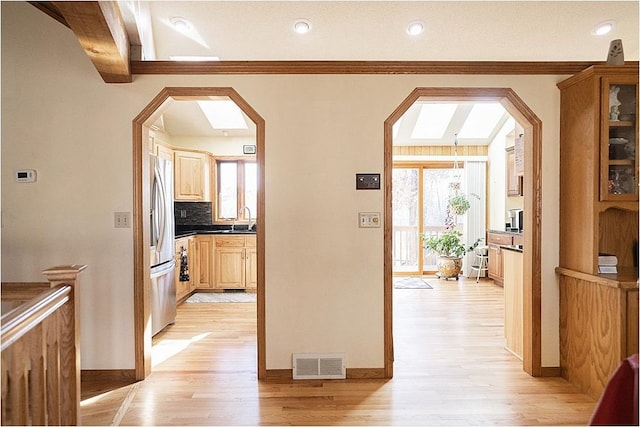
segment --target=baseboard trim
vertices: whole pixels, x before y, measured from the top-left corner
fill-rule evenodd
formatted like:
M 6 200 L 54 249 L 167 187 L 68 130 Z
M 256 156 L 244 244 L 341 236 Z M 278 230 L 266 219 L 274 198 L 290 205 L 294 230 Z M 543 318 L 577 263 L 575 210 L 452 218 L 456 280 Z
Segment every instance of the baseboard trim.
M 346 374 L 347 380 L 368 379 L 387 379 L 385 376 L 385 372 L 384 368 L 346 368 Z M 273 369 L 266 371 L 266 376 L 265 380 L 270 381 L 293 381 L 293 374 L 292 369 Z M 336 381 L 334 380 L 320 380 L 323 381 Z M 310 381 L 319 381 L 317 380 L 307 380 Z
M 118 370 L 81 370 L 81 381 L 86 382 L 98 381 L 102 382 L 106 381 L 113 382 L 126 381 L 135 382 L 136 380 L 135 369 L 122 369 Z
M 562 375 L 562 371 L 560 367 L 541 367 L 541 377 L 561 377 Z
M 347 368 L 346 373 L 348 379 L 387 379 L 384 368 Z

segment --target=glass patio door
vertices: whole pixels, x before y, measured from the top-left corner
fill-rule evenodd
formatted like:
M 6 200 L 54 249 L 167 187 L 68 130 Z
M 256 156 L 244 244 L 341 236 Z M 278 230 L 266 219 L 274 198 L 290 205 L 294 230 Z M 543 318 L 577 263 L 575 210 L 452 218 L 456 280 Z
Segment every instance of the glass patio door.
M 426 236 L 439 235 L 444 231 L 447 217 L 446 213 L 448 201 L 450 194 L 450 184 L 457 178 L 454 178 L 454 169 L 450 168 L 423 168 L 422 191 L 423 195 L 422 224 L 422 231 Z M 436 262 L 438 257 L 435 253 L 422 249 L 422 263 L 424 272 L 435 272 L 437 269 Z M 459 223 L 455 225 L 459 230 L 463 231 L 463 224 Z
M 392 171 L 393 243 L 393 273 L 416 273 L 420 271 L 420 222 L 421 213 L 419 196 L 420 176 L 420 168 L 398 168 L 394 167 Z
M 422 245 L 421 234 L 429 235 L 438 234 L 444 230 L 447 202 L 449 195 L 449 186 L 453 179 L 454 172 L 452 165 L 446 164 L 434 165 L 426 165 L 410 166 L 394 165 L 392 172 L 393 240 L 393 274 L 422 274 L 435 272 L 437 255 L 423 249 Z M 462 224 L 458 224 L 458 228 L 462 229 Z

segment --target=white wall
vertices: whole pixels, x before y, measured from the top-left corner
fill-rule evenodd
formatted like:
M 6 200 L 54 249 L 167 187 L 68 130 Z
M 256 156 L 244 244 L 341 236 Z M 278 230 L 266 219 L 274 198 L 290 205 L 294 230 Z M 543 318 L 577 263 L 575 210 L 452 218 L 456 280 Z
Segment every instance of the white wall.
M 417 86 L 511 87 L 543 121 L 542 237 L 543 255 L 543 366 L 558 366 L 558 292 L 554 269 L 558 261 L 558 162 L 559 94 L 556 85 L 562 76 L 328 75 L 135 76 L 133 84 L 104 84 L 69 30 L 26 3 L 2 2 L 2 205 L 4 221 L 2 232 L 2 280 L 42 280 L 40 270 L 61 263 L 88 263 L 82 284 L 82 369 L 129 369 L 134 367 L 132 229 L 113 229 L 113 211 L 133 211 L 131 122 L 164 86 L 211 86 L 232 87 L 266 120 L 266 275 L 267 369 L 291 368 L 291 353 L 345 351 L 349 367 L 377 368 L 383 365 L 383 229 L 358 229 L 358 211 L 384 211 L 383 191 L 354 191 L 355 172 L 383 172 L 383 122 Z M 17 185 L 11 177 L 16 168 L 37 168 L 38 183 Z

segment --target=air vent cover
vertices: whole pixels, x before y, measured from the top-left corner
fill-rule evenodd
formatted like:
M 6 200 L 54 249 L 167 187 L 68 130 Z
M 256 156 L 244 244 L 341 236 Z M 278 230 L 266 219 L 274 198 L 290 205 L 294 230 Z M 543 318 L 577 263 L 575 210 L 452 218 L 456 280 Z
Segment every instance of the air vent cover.
M 293 354 L 293 379 L 346 379 L 345 353 L 328 353 L 324 354 L 310 353 Z

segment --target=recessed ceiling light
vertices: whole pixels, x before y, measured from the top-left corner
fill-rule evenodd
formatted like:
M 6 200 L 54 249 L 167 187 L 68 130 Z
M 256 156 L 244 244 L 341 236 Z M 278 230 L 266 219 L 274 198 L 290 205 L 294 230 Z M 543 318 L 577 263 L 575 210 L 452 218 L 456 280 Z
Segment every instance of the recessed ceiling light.
M 592 34 L 595 35 L 600 36 L 608 34 L 613 28 L 614 26 L 614 21 L 605 21 L 595 26 L 592 30 Z
M 413 35 L 413 36 L 421 34 L 424 30 L 424 23 L 421 21 L 413 21 L 408 24 L 406 31 L 409 35 Z
M 293 27 L 295 32 L 299 34 L 303 34 L 307 33 L 312 30 L 311 29 L 311 23 L 309 20 L 305 19 L 297 19 Z
M 190 30 L 191 26 L 190 22 L 184 18 L 180 17 L 171 17 L 170 21 L 174 29 L 180 32 L 185 32 L 189 30 Z

